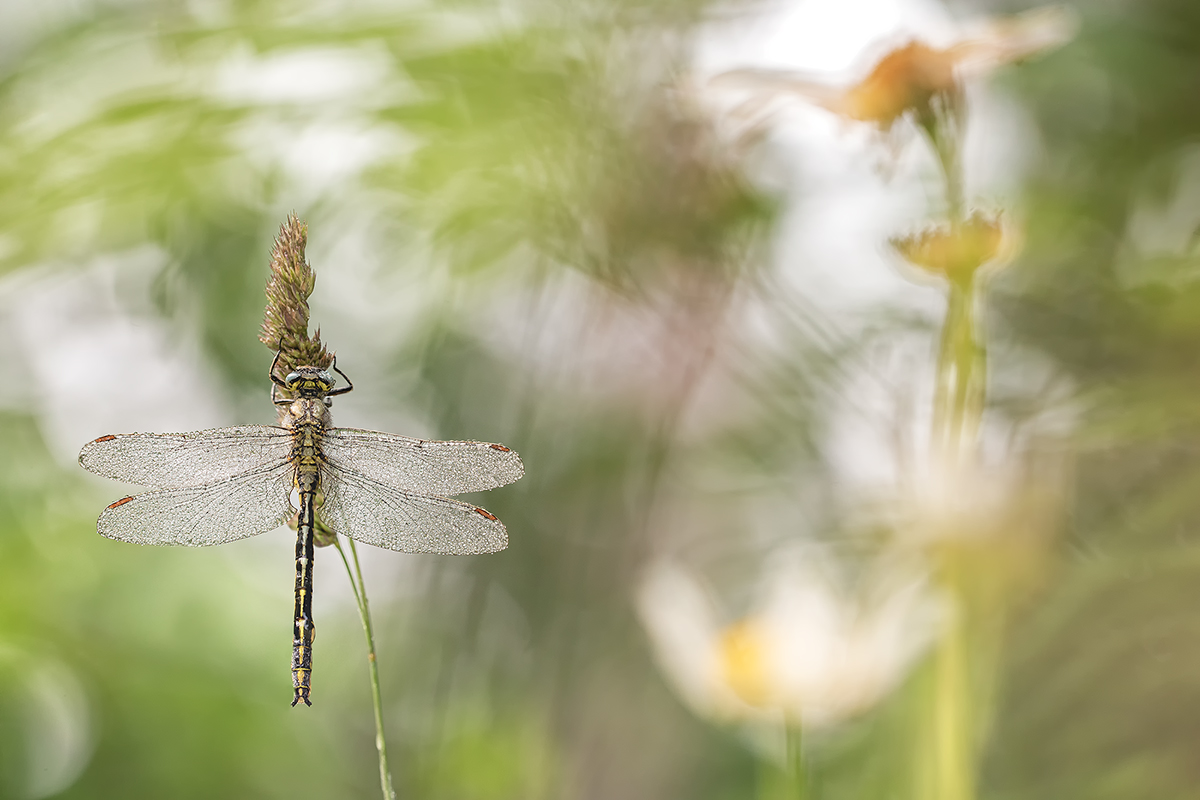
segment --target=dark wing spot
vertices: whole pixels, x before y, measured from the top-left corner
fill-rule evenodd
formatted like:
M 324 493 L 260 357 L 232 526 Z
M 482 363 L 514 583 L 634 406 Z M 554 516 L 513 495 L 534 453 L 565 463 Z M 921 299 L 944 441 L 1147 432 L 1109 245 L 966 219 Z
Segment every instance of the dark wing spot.
M 498 450 L 504 452 L 511 452 L 511 449 L 499 444 L 492 444 L 489 446 L 493 449 Z
M 98 438 L 94 440 L 94 444 L 95 443 L 105 442 L 115 440 L 117 437 L 114 435 L 107 435 Z
M 482 516 L 491 521 L 497 521 L 497 517 L 493 515 L 484 509 L 480 508 L 474 508 L 475 512 Z
M 106 510 L 110 510 L 125 504 L 133 500 L 135 498 L 132 496 L 127 496 L 109 505 Z

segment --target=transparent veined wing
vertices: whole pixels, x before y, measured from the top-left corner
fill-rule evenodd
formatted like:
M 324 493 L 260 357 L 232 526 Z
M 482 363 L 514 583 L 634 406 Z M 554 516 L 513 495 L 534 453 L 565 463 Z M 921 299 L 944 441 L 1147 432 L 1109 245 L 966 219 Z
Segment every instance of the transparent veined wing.
M 354 472 L 392 488 L 429 495 L 452 495 L 495 488 L 518 480 L 524 473 L 523 463 L 517 453 L 502 445 L 471 441 L 430 441 L 373 431 L 345 428 L 333 428 L 326 431 L 322 447 L 324 458 L 332 466 Z
M 507 546 L 508 540 L 505 526 L 491 513 L 466 503 L 392 488 L 356 471 L 327 464 L 322 472 L 321 483 L 324 500 L 319 516 L 332 530 L 361 542 L 400 552 L 466 555 L 501 551 Z
M 239 426 L 182 433 L 161 434 L 139 433 L 103 436 L 84 446 L 78 459 L 82 467 L 98 475 L 152 488 L 165 488 L 202 485 L 268 465 L 274 465 L 288 458 L 292 444 L 291 434 L 283 428 L 268 426 Z
M 290 500 L 295 468 L 287 461 L 268 468 L 262 468 L 203 485 L 161 489 L 121 499 L 107 507 L 98 519 L 98 532 L 111 539 L 142 544 L 202 546 L 226 543 L 275 529 L 294 513 Z

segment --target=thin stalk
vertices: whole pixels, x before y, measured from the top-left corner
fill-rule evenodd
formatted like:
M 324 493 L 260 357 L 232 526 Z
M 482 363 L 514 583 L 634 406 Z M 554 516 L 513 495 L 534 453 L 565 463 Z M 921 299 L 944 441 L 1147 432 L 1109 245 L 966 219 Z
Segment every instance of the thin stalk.
M 933 664 L 934 674 L 931 715 L 932 800 L 975 800 L 975 766 L 976 732 L 972 672 L 966 600 L 955 559 L 948 557 L 941 565 L 943 584 L 953 602 L 951 623 L 936 647 Z M 953 473 L 967 466 L 976 445 L 986 386 L 986 364 L 984 352 L 977 339 L 975 282 L 968 280 L 950 282 L 936 378 L 932 440 L 933 468 Z
M 797 723 L 786 725 L 787 775 L 789 779 L 789 788 L 788 797 L 792 800 L 808 800 L 809 796 L 808 787 L 809 776 L 806 767 L 801 726 Z
M 938 361 L 934 405 L 934 423 L 932 443 L 934 457 L 940 460 L 938 468 L 955 469 L 960 465 L 962 457 L 973 449 L 982 412 L 986 385 L 985 351 L 978 340 L 976 328 L 976 285 L 972 278 L 949 283 L 947 306 Z
M 971 626 L 961 571 L 954 557 L 947 557 L 940 564 L 942 582 L 954 605 L 950 622 L 934 653 L 929 737 L 931 791 L 921 793 L 930 800 L 974 800 L 977 738 L 975 696 L 972 677 L 976 665 L 969 646 Z M 954 473 L 968 467 L 976 449 L 986 390 L 986 353 L 979 337 L 977 313 L 977 283 L 971 274 L 948 276 L 947 305 L 938 355 L 931 437 L 932 469 Z M 963 222 L 965 204 L 959 146 L 962 129 L 959 104 L 950 102 L 939 117 L 925 126 L 943 172 L 946 202 L 952 230 L 957 233 Z
M 942 468 L 951 450 L 950 435 L 950 421 L 953 416 L 950 405 L 955 394 L 954 387 L 956 374 L 955 343 L 955 333 L 957 326 L 952 323 L 955 316 L 954 287 L 951 285 L 947 309 L 942 329 L 935 378 L 931 432 L 931 456 L 935 461 L 933 466 L 938 469 Z
M 975 796 L 974 773 L 974 740 L 971 710 L 971 694 L 966 634 L 960 609 L 956 609 L 955 619 L 938 644 L 935 657 L 934 717 L 937 800 L 972 800 Z
M 376 743 L 378 754 L 381 788 L 384 800 L 395 800 L 396 797 L 388 762 L 383 721 L 383 712 L 375 646 L 367 596 L 359 560 L 353 539 L 346 538 L 354 564 L 352 569 L 338 537 L 334 539 L 334 544 L 340 554 L 349 576 L 359 610 L 368 649 L 368 660 L 376 727 Z

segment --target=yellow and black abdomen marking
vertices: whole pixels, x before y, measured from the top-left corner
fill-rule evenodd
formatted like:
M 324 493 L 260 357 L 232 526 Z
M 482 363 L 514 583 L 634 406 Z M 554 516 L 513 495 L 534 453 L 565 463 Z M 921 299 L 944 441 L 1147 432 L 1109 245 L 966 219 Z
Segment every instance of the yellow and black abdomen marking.
M 301 701 L 310 706 L 310 684 L 312 665 L 312 652 L 315 630 L 312 614 L 314 551 L 315 500 L 319 485 L 319 453 L 316 443 L 320 433 L 320 426 L 304 426 L 296 430 L 296 443 L 294 454 L 296 469 L 295 481 L 299 496 L 299 509 L 297 529 L 296 559 L 295 606 L 292 664 L 294 695 L 292 706 Z

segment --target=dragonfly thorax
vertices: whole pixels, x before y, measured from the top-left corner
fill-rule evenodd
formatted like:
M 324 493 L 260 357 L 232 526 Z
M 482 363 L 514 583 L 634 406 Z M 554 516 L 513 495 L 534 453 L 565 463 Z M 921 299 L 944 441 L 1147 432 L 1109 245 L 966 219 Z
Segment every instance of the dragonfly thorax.
M 315 426 L 326 427 L 331 426 L 331 417 L 326 398 L 319 396 L 317 397 L 299 397 L 286 406 L 286 410 L 281 416 L 280 425 L 285 428 L 292 429 Z
M 298 367 L 297 370 L 288 374 L 284 381 L 286 388 L 297 396 L 303 398 L 316 398 L 321 397 L 333 389 L 336 381 L 329 372 L 313 367 Z

